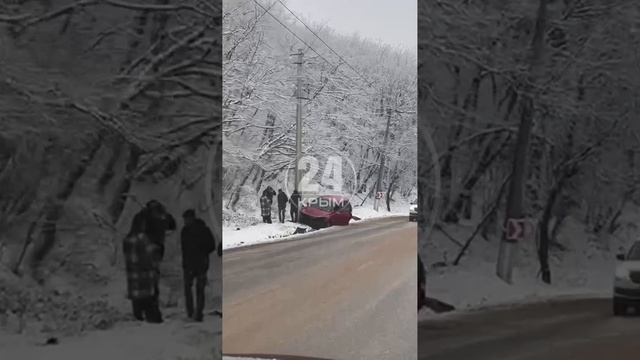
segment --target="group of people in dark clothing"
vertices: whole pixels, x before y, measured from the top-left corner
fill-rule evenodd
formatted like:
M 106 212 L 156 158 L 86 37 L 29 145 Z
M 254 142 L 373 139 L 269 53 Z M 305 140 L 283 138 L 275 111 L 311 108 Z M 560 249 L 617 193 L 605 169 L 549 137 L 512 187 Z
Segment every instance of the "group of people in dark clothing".
M 130 230 L 123 242 L 123 248 L 127 278 L 127 287 L 128 297 L 132 303 L 134 317 L 138 320 L 154 323 L 159 323 L 163 321 L 159 303 L 159 289 L 160 265 L 164 257 L 165 249 L 165 239 L 167 231 L 174 231 L 177 227 L 175 219 L 166 209 L 162 203 L 152 199 L 134 216 Z M 186 310 L 188 317 L 198 322 L 202 321 L 205 301 L 204 291 L 206 286 L 210 254 L 216 250 L 216 241 L 211 231 L 204 221 L 198 218 L 193 209 L 188 209 L 183 214 L 184 225 L 181 231 L 180 245 L 181 245 Z M 222 255 L 221 240 L 217 245 L 218 256 Z M 195 282 L 195 307 L 194 305 L 193 286 Z
M 273 198 L 277 196 L 278 216 L 280 223 L 285 223 L 287 203 L 289 204 L 291 221 L 294 222 L 298 222 L 298 212 L 301 196 L 297 190 L 294 190 L 290 197 L 281 189 L 278 190 L 277 194 L 271 186 L 268 186 L 262 193 L 260 200 L 261 212 L 264 223 L 272 223 L 271 217 L 272 215 L 272 210 Z

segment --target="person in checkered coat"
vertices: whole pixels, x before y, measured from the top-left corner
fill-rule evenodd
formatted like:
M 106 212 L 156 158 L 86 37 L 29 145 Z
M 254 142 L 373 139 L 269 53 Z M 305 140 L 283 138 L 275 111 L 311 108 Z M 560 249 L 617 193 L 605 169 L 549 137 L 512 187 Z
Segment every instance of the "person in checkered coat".
M 125 262 L 127 282 L 127 294 L 132 303 L 134 317 L 138 320 L 153 323 L 162 323 L 162 316 L 156 299 L 159 277 L 160 248 L 158 244 L 151 241 L 145 231 L 147 224 L 144 217 L 134 217 L 129 234 L 126 237 L 123 242 L 123 249 Z

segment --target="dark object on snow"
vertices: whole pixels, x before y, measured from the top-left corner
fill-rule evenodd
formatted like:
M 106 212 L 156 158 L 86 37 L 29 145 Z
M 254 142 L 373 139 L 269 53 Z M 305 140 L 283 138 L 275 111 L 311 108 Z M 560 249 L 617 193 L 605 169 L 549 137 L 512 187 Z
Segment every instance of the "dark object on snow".
M 356 216 L 352 215 L 352 219 L 356 221 L 362 220 L 362 219 Z
M 449 312 L 455 310 L 455 307 L 442 301 L 426 296 L 426 269 L 423 264 L 419 255 L 418 256 L 418 310 L 424 307 L 426 307 L 437 313 Z
M 59 342 L 58 338 L 54 337 L 51 337 L 46 340 L 45 345 L 55 345 L 59 344 Z
M 203 220 L 197 218 L 193 210 L 187 210 L 183 215 L 185 224 L 181 232 L 181 239 L 182 261 L 184 276 L 184 282 L 185 300 L 187 315 L 197 321 L 202 321 L 204 305 L 204 291 L 207 280 L 207 272 L 209 268 L 209 259 L 210 255 L 216 248 L 216 243 L 212 233 Z M 192 289 L 195 282 L 196 304 L 194 309 L 193 293 Z
M 302 234 L 306 233 L 306 229 L 305 228 L 297 227 L 294 232 L 294 234 Z
M 426 297 L 425 300 L 425 306 L 430 309 L 436 313 L 440 313 L 449 312 L 455 310 L 455 307 L 442 301 L 438 300 L 434 298 Z

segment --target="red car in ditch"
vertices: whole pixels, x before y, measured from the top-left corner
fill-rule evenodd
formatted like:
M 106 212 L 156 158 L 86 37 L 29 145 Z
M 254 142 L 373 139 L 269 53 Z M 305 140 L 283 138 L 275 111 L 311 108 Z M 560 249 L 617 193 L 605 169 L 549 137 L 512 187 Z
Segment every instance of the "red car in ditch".
M 304 202 L 300 212 L 300 222 L 313 228 L 318 229 L 338 225 L 342 226 L 347 225 L 353 217 L 352 212 L 352 207 L 349 201 L 346 197 L 337 195 L 324 195 Z

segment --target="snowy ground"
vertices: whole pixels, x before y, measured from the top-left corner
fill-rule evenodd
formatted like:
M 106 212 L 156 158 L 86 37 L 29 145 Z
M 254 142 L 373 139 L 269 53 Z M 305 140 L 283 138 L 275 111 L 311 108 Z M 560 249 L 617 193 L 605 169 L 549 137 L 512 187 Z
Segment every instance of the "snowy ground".
M 420 251 L 427 267 L 427 289 L 430 296 L 454 305 L 459 310 L 464 310 L 504 304 L 535 301 L 562 296 L 610 296 L 612 287 L 615 264 L 615 255 L 637 238 L 632 216 L 614 236 L 597 238 L 584 232 L 582 225 L 574 219 L 568 219 L 559 236 L 559 242 L 567 248 L 565 251 L 553 250 L 550 257 L 552 276 L 552 285 L 544 284 L 538 277 L 539 268 L 535 251 L 535 244 L 522 243 L 514 271 L 514 280 L 512 285 L 505 283 L 495 275 L 498 250 L 498 239 L 487 241 L 480 237 L 476 238 L 458 266 L 451 265 L 459 250 L 458 246 L 438 231 L 434 232 L 428 244 L 420 243 Z M 459 225 L 454 227 L 447 227 L 446 231 L 460 242 L 464 243 L 475 227 Z M 425 309 L 419 316 L 423 318 L 436 316 Z M 448 266 L 438 266 L 447 262 Z
M 214 348 L 214 339 L 219 336 L 213 329 L 222 327 L 219 318 L 208 317 L 204 323 L 191 323 L 181 319 L 180 315 L 171 316 L 162 324 L 128 323 L 120 324 L 116 327 L 105 331 L 93 331 L 77 337 L 61 338 L 58 345 L 42 345 L 47 340 L 39 337 L 10 334 L 1 334 L 0 339 L 0 351 L 2 359 L 57 360 L 80 359 L 109 360 L 206 360 L 214 358 L 214 354 L 220 354 L 220 349 Z
M 118 316 L 101 330 L 92 328 L 77 328 L 81 324 L 96 323 L 92 319 L 110 318 L 97 309 L 77 308 L 73 302 L 59 310 L 60 304 L 55 301 L 56 311 L 49 305 L 42 306 L 41 302 L 34 302 L 32 308 L 43 310 L 31 312 L 41 316 L 40 320 L 30 318 L 21 326 L 18 318 L 11 313 L 3 314 L 3 298 L 13 303 L 14 299 L 3 294 L 0 286 L 0 360 L 41 359 L 53 360 L 82 359 L 113 360 L 202 360 L 220 357 L 221 334 L 222 320 L 213 312 L 222 308 L 221 302 L 222 278 L 220 271 L 221 259 L 212 255 L 206 298 L 205 320 L 200 324 L 187 319 L 185 315 L 181 271 L 175 272 L 174 263 L 163 263 L 160 291 L 161 295 L 161 309 L 165 321 L 161 324 L 150 324 L 133 321 L 130 302 L 126 298 L 124 273 L 120 267 L 112 268 L 107 284 L 92 285 L 65 275 L 51 277 L 46 286 L 50 290 L 60 291 L 83 297 L 86 301 L 100 299 L 116 310 L 118 314 L 107 315 L 113 317 Z M 28 286 L 7 272 L 0 271 L 0 280 L 9 285 L 8 289 L 22 289 Z M 44 345 L 48 338 L 57 338 L 58 344 Z
M 223 248 L 228 249 L 263 243 L 275 242 L 285 240 L 292 240 L 298 237 L 303 237 L 305 234 L 299 234 L 293 235 L 297 228 L 302 228 L 306 232 L 313 231 L 310 227 L 303 225 L 290 222 L 287 215 L 287 221 L 284 223 L 277 222 L 278 217 L 276 211 L 273 211 L 272 217 L 273 223 L 269 224 L 262 223 L 256 210 L 249 212 L 238 212 L 234 213 L 225 211 L 225 219 L 223 229 Z M 373 205 L 369 202 L 365 202 L 362 206 L 354 206 L 352 213 L 356 217 L 362 220 L 372 219 L 390 216 L 408 215 L 409 204 L 404 202 L 396 202 L 392 207 L 392 211 L 387 211 L 386 207 L 380 208 L 378 212 L 373 209 Z M 352 223 L 359 220 L 351 220 Z M 324 231 L 322 229 L 314 231 Z

